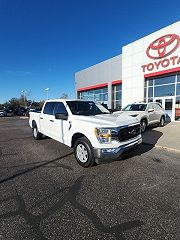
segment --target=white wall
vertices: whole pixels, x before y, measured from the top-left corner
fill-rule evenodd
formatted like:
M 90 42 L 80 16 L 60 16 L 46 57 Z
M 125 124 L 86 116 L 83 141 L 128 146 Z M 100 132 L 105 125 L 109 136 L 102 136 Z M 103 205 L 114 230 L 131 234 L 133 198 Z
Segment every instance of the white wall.
M 122 48 L 122 103 L 123 107 L 128 104 L 137 101 L 144 101 L 144 84 L 145 74 L 151 74 L 155 72 L 159 72 L 170 69 L 180 67 L 180 63 L 172 65 L 172 61 L 166 68 L 160 65 L 158 69 L 154 69 L 150 71 L 146 68 L 144 73 L 142 66 L 151 63 L 157 62 L 166 58 L 170 58 L 174 56 L 180 56 L 180 46 L 169 56 L 159 59 L 151 59 L 146 55 L 146 51 L 149 45 L 158 38 L 163 36 L 167 34 L 175 34 L 180 35 L 180 21 L 175 23 L 158 31 L 151 34 L 132 43 L 127 45 Z
M 114 57 L 102 62 L 90 67 L 83 70 L 75 73 L 75 77 L 76 89 L 87 87 L 99 84 L 106 83 L 110 83 L 115 80 L 121 80 L 122 78 L 122 59 L 121 61 L 122 56 L 120 55 Z

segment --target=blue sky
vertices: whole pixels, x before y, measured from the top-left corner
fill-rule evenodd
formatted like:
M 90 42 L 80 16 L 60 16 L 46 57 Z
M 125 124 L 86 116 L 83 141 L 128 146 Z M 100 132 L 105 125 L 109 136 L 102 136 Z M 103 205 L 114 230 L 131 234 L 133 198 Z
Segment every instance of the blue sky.
M 74 73 L 78 71 L 121 53 L 122 46 L 127 44 L 151 33 L 175 22 L 179 21 L 180 13 L 180 0 L 168 1 L 153 0 L 149 1 L 137 0 L 69 0 L 0 0 L 0 104 L 13 97 L 19 97 L 22 90 L 27 90 L 27 92 L 31 92 L 28 98 L 36 101 L 41 100 L 46 98 L 45 88 L 50 88 L 49 92 L 50 98 L 58 98 L 63 92 L 68 93 L 70 98 L 75 97 Z

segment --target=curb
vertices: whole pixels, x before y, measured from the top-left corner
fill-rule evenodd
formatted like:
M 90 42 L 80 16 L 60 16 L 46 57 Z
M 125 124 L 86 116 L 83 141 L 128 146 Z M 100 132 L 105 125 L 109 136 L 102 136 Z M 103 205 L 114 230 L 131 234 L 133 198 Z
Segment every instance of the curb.
M 158 145 L 154 144 L 156 145 L 150 143 L 144 142 L 141 143 L 143 144 L 155 147 L 161 149 L 172 152 L 175 152 L 180 154 L 180 150 L 173 148 L 166 147 L 164 146 Z

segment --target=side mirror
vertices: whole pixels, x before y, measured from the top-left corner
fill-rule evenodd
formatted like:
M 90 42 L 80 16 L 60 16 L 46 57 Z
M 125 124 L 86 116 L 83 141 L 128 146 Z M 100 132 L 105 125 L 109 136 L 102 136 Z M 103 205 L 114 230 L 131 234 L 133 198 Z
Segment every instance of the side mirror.
M 62 113 L 56 113 L 55 115 L 55 119 L 66 120 L 68 119 L 68 114 Z
M 148 113 L 154 112 L 154 109 L 150 109 L 149 108 Z

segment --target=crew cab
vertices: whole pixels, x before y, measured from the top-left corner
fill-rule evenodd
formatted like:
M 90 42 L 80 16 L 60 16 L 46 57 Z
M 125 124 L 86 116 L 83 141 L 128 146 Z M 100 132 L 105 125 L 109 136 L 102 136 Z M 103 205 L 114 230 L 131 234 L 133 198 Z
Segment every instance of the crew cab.
M 142 143 L 142 141 L 139 121 L 136 118 L 127 116 L 117 116 L 112 114 L 104 107 L 100 104 L 92 101 L 59 99 L 49 100 L 45 102 L 41 112 L 30 112 L 29 121 L 30 127 L 32 128 L 33 136 L 36 140 L 40 139 L 43 134 L 66 145 L 74 149 L 74 154 L 77 161 L 81 166 L 85 167 L 94 166 L 96 159 L 113 158 L 118 158 L 125 151 L 129 151 Z

